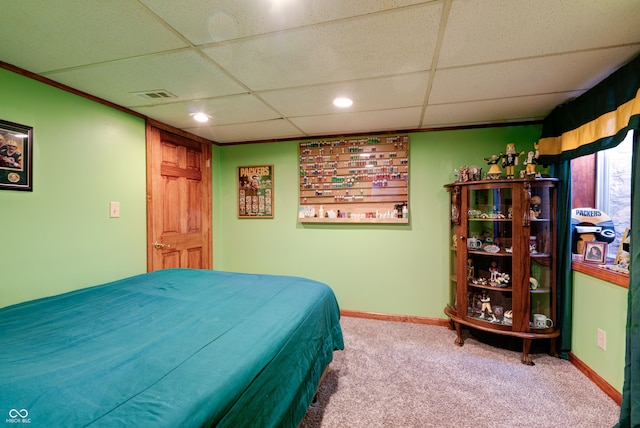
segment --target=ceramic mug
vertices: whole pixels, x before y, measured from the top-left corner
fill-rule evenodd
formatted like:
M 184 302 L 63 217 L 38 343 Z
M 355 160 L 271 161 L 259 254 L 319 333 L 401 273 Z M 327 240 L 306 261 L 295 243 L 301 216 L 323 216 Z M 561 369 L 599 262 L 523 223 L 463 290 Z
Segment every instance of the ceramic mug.
M 552 322 L 554 321 L 549 318 L 548 318 L 543 314 L 534 314 L 533 317 L 533 322 L 534 328 L 548 328 L 553 327 L 554 323 Z
M 477 238 L 473 237 L 467 239 L 467 247 L 472 250 L 478 250 L 482 249 L 482 241 Z

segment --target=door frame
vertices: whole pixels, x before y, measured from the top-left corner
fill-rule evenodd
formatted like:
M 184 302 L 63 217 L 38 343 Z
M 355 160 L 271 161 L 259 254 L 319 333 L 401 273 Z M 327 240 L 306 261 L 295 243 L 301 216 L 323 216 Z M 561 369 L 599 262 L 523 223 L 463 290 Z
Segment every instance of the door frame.
M 153 177 L 152 170 L 152 165 L 154 142 L 159 141 L 161 132 L 173 134 L 181 139 L 187 140 L 185 146 L 192 147 L 196 144 L 200 145 L 204 158 L 205 163 L 202 175 L 203 185 L 204 211 L 201 216 L 203 223 L 203 230 L 206 230 L 205 243 L 208 247 L 206 252 L 208 256 L 204 261 L 203 269 L 213 269 L 213 251 L 212 228 L 213 223 L 212 212 L 212 202 L 211 147 L 213 142 L 205 139 L 168 126 L 162 123 L 146 118 L 146 191 L 147 241 L 146 245 L 147 251 L 147 271 L 151 272 L 154 268 L 153 263 L 153 256 L 155 239 L 153 235 L 155 219 L 153 215 L 152 202 Z

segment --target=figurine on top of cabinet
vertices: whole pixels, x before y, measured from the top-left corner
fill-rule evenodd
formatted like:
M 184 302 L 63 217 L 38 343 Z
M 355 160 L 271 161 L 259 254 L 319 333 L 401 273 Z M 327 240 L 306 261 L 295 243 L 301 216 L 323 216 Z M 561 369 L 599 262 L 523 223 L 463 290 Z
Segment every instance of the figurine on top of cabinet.
M 534 143 L 534 151 L 529 151 L 526 158 L 524 162 L 525 166 L 525 170 L 521 171 L 522 178 L 526 177 L 527 178 L 533 178 L 540 177 L 540 173 L 536 172 L 536 167 L 538 163 L 539 152 L 538 149 L 538 143 Z
M 514 143 L 508 143 L 506 146 L 506 153 L 502 157 L 502 167 L 505 168 L 506 178 L 514 178 L 515 166 L 518 165 L 518 158 L 526 153 L 523 151 L 519 153 L 516 150 Z
M 464 182 L 473 181 L 477 181 L 481 179 L 481 175 L 482 169 L 475 165 L 468 166 L 464 165 L 466 166 L 461 166 L 459 172 L 456 170 L 454 170 L 454 174 L 457 178 L 457 181 Z
M 472 181 L 476 181 L 481 180 L 482 168 L 476 165 L 470 165 L 472 166 L 468 166 L 468 171 L 469 179 Z
M 460 182 L 462 181 L 461 178 L 460 170 L 456 169 L 454 169 L 453 174 L 454 178 L 454 182 Z
M 490 167 L 486 175 L 486 179 L 500 179 L 502 172 L 498 164 L 503 155 L 501 152 L 500 155 L 493 155 L 489 158 L 483 158 Z

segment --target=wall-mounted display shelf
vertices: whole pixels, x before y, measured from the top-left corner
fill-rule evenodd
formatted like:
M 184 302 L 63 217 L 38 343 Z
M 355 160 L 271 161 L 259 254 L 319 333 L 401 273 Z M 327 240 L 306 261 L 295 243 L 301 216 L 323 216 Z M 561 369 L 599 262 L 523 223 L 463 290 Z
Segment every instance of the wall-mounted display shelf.
M 332 223 L 409 223 L 408 191 L 409 160 L 409 137 L 405 135 L 355 138 L 304 142 L 299 145 L 299 201 L 298 222 Z

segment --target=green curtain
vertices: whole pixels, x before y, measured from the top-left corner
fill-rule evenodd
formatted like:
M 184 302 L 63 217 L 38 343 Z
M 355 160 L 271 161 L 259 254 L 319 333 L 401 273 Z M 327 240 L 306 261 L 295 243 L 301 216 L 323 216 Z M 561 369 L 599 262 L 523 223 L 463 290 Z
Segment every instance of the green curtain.
M 631 226 L 631 258 L 628 303 L 623 397 L 619 421 L 616 427 L 621 428 L 640 427 L 640 293 L 640 245 L 634 245 L 640 238 L 640 227 L 633 224 L 640 224 L 640 148 L 640 58 L 639 55 L 578 98 L 564 105 L 556 107 L 544 121 L 539 146 L 539 163 L 552 165 L 552 175 L 561 179 L 558 212 L 559 216 L 557 298 L 559 320 L 561 332 L 559 350 L 561 355 L 571 350 L 572 285 L 570 263 L 570 205 L 571 197 L 569 160 L 616 146 L 626 137 L 629 130 L 635 130 L 634 137 L 632 180 Z
M 557 268 L 558 274 L 557 278 L 556 297 L 558 314 L 557 318 L 559 327 L 561 332 L 557 343 L 557 350 L 561 358 L 568 359 L 571 348 L 572 324 L 572 291 L 571 250 L 572 239 L 570 226 L 571 222 L 571 165 L 570 161 L 562 161 L 553 165 L 551 169 L 551 175 L 561 180 L 558 191 L 557 222 Z
M 640 222 L 640 193 L 640 132 L 634 132 L 634 138 L 632 168 L 632 187 L 631 206 L 632 210 L 630 250 L 631 257 L 628 296 L 628 304 L 624 377 L 623 396 L 619 421 L 616 427 L 623 428 L 640 427 L 640 245 L 634 244 L 640 242 L 640 227 L 633 227 Z

